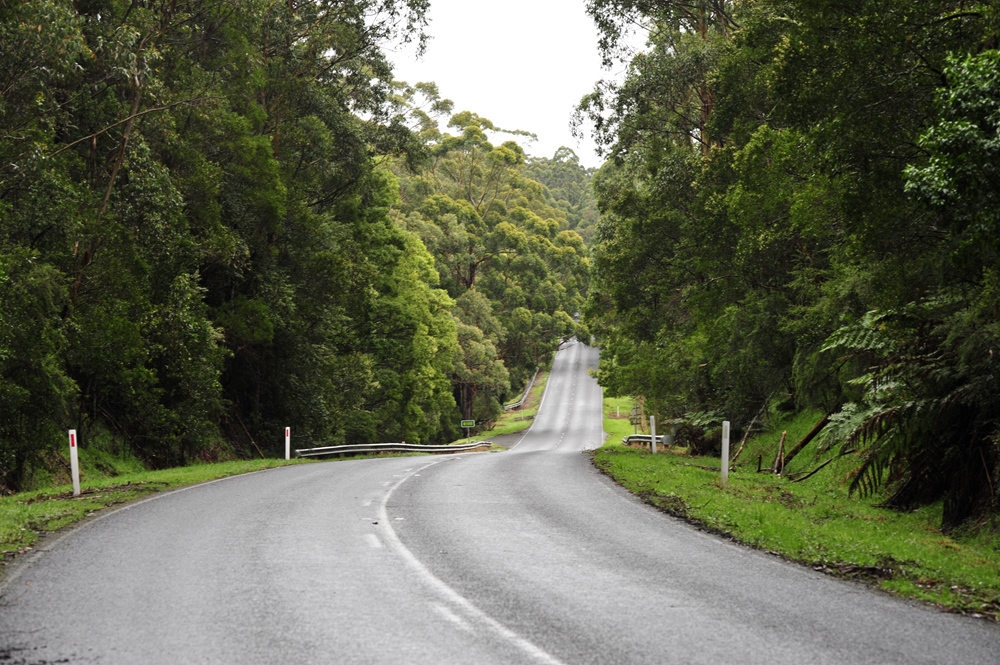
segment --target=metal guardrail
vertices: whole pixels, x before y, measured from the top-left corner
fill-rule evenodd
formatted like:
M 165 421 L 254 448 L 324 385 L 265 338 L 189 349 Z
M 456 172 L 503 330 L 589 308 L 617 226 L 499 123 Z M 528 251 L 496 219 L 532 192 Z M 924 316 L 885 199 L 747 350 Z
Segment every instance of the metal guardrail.
M 633 434 L 622 438 L 622 445 L 638 444 L 651 445 L 651 435 L 640 434 Z M 669 435 L 656 435 L 656 443 L 665 447 L 672 445 L 673 441 L 673 436 Z
M 309 457 L 334 454 L 355 454 L 381 452 L 414 452 L 437 453 L 448 453 L 467 452 L 478 449 L 492 447 L 493 441 L 481 441 L 454 445 L 427 445 L 396 443 L 384 443 L 331 446 L 307 449 L 295 449 L 296 457 Z
M 526 400 L 536 378 L 541 368 L 539 366 L 536 371 L 521 397 L 518 401 L 502 406 L 504 411 L 517 408 L 523 405 Z

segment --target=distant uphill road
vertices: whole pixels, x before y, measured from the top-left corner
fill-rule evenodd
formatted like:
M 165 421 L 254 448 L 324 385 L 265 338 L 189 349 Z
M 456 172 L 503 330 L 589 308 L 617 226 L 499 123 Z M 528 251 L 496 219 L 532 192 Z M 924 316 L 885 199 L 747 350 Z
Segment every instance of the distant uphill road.
M 538 416 L 531 430 L 509 452 L 331 462 L 282 468 L 212 482 L 137 502 L 47 541 L 44 551 L 22 559 L 10 572 L 0 594 L 0 663 L 205 663 L 568 664 L 665 663 L 995 664 L 1000 661 L 1000 628 L 896 599 L 706 534 L 647 507 L 597 472 L 584 451 L 601 445 L 601 391 L 586 370 L 596 366 L 599 351 L 572 341 L 558 353 Z

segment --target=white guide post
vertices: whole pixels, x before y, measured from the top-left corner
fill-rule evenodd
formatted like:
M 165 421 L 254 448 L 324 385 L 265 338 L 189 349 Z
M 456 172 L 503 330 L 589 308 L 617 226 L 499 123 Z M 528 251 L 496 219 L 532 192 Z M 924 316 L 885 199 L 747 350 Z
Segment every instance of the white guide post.
M 730 433 L 730 421 L 723 421 L 722 426 L 722 442 L 721 465 L 721 482 L 723 487 L 727 486 L 728 480 L 729 453 Z
M 70 457 L 73 492 L 73 496 L 79 496 L 81 492 L 80 488 L 79 469 L 77 441 L 77 434 L 76 430 L 69 430 Z
M 285 427 L 285 459 L 290 461 L 290 427 Z
M 655 416 L 650 415 L 651 441 L 651 453 L 657 453 L 656 442 L 656 435 Z

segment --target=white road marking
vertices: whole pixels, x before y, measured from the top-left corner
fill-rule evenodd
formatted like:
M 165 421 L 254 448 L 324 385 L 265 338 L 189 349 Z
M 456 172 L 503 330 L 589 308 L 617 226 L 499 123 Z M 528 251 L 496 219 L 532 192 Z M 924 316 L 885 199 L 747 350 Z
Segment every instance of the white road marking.
M 432 603 L 431 605 L 433 609 L 449 622 L 455 625 L 462 630 L 466 632 L 473 632 L 473 628 L 463 619 L 454 613 L 449 609 L 443 605 L 436 603 Z
M 394 491 L 409 478 L 401 478 L 382 498 L 379 508 L 379 521 L 387 525 L 383 533 L 388 545 L 436 592 L 452 605 L 460 609 L 467 618 L 471 619 L 521 651 L 536 662 L 548 665 L 564 665 L 564 663 L 533 643 L 502 624 L 478 608 L 470 601 L 433 574 L 401 541 L 391 526 L 391 522 L 388 518 L 387 504 Z M 421 468 L 422 470 L 447 460 L 436 460 Z
M 370 533 L 365 534 L 365 538 L 368 542 L 371 547 L 375 549 L 379 549 L 383 547 L 383 545 L 376 534 Z
M 373 502 L 373 499 L 366 499 L 366 500 L 362 502 L 362 506 L 365 507 L 370 507 Z

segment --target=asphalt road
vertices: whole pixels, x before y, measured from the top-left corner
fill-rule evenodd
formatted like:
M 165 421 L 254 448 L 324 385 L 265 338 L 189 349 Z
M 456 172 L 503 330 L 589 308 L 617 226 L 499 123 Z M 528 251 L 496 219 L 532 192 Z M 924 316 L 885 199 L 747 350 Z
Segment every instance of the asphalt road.
M 558 354 L 539 415 L 530 431 L 508 452 L 336 462 L 282 468 L 218 481 L 151 498 L 106 515 L 46 543 L 45 551 L 20 561 L 0 591 L 0 663 L 730 663 L 1000 663 L 1000 628 L 895 599 L 694 530 L 641 504 L 595 471 L 584 451 L 601 444 L 600 390 L 585 370 L 596 365 L 597 351 L 573 342 Z

